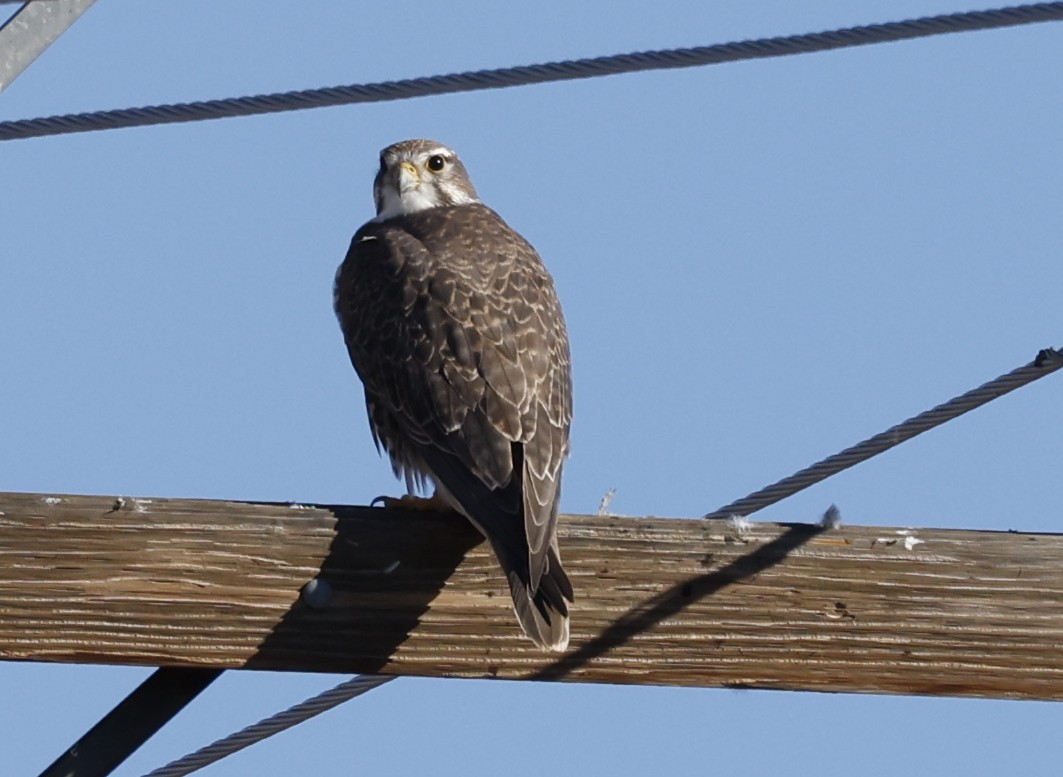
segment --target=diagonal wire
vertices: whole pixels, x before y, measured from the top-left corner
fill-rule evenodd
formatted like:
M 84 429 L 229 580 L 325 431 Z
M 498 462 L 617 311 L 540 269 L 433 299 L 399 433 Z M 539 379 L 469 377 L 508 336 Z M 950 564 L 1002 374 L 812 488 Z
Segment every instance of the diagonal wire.
M 764 508 L 837 473 L 1038 379 L 1063 368 L 1063 350 L 1047 348 L 1039 352 L 1033 361 L 910 419 L 776 483 L 704 516 L 708 519 L 725 518 L 735 515 L 745 516 Z M 149 773 L 146 777 L 183 777 L 231 754 L 343 703 L 395 678 L 375 675 L 358 676 L 312 698 L 211 744 Z
M 700 47 L 649 51 L 384 82 L 323 88 L 204 101 L 151 106 L 0 122 L 0 140 L 6 140 L 109 129 L 204 120 L 359 103 L 368 103 L 587 78 L 624 73 L 688 67 L 817 52 L 952 33 L 1001 28 L 1063 19 L 1063 1 L 1004 7 L 990 10 L 947 14 L 798 35 L 764 38 Z
M 704 516 L 708 518 L 725 518 L 734 515 L 748 515 L 918 435 L 1063 367 L 1063 351 L 1049 348 L 1039 352 L 1034 361 L 904 422 L 753 494 Z M 146 777 L 183 777 L 246 747 L 306 720 L 385 683 L 395 678 L 375 675 L 358 676 L 312 698 L 211 744 L 149 773 Z
M 361 695 L 394 679 L 395 677 L 375 675 L 360 675 L 318 695 L 219 740 L 153 771 L 143 777 L 183 777 L 270 736 L 329 710 L 350 699 Z
M 850 467 L 862 462 L 926 431 L 942 424 L 1057 370 L 1063 367 L 1063 350 L 1049 348 L 1040 351 L 1034 361 L 907 420 L 877 435 L 808 467 L 786 478 L 703 516 L 706 520 L 749 515 L 792 495 Z
M 1009 392 L 1063 368 L 1063 351 L 1049 348 L 1039 352 L 1033 362 L 1012 371 L 807 468 L 775 484 L 704 516 L 710 519 L 749 515 L 843 470 L 889 449 L 921 433 L 955 418 Z M 220 740 L 151 772 L 143 777 L 183 777 L 231 754 L 343 703 L 395 678 L 375 675 L 362 675 Z
M 1033 361 L 910 419 L 776 483 L 704 516 L 709 519 L 751 514 L 837 473 L 1042 377 L 1063 368 L 1063 351 L 1049 348 L 1039 352 Z M 339 705 L 395 678 L 375 675 L 358 676 L 314 697 L 150 772 L 144 777 L 183 777 L 244 748 Z

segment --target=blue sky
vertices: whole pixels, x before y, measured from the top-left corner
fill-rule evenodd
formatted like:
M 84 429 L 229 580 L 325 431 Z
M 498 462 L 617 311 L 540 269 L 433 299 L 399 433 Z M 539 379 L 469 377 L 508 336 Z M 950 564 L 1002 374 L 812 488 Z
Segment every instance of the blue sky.
M 695 517 L 1032 359 L 1039 347 L 1063 345 L 1059 293 L 1063 285 L 1062 24 L 1048 24 L 790 58 L 363 106 L 11 142 L 0 144 L 0 355 L 0 489 L 19 491 L 359 503 L 400 488 L 370 442 L 361 396 L 330 308 L 332 276 L 354 230 L 372 214 L 371 184 L 380 147 L 406 137 L 434 137 L 459 150 L 484 199 L 536 245 L 555 277 L 572 334 L 577 415 L 562 507 L 569 513 L 592 513 L 606 490 L 618 489 L 612 508 L 628 515 Z M 403 679 L 210 768 L 212 777 L 258 774 L 697 774 L 709 771 L 779 775 L 1058 774 L 1063 707 L 1041 703 L 501 682 Z M 289 4 L 282 11 L 256 1 L 100 2 L 0 97 L 0 119 L 277 91 L 802 32 L 962 9 L 958 2 L 622 2 Z M 758 514 L 760 520 L 812 521 L 835 502 L 847 523 L 1057 531 L 1063 411 L 1057 374 Z M 6 774 L 35 774 L 147 675 L 141 669 L 0 663 L 0 721 Z M 115 773 L 133 777 L 335 683 L 340 677 L 231 672 Z

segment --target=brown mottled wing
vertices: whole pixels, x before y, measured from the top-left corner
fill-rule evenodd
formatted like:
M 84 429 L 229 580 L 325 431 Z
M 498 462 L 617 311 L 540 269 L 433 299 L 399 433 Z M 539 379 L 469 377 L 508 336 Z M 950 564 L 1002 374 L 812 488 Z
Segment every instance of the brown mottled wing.
M 524 557 L 522 582 L 534 593 L 556 552 L 556 525 L 561 469 L 567 450 L 572 405 L 569 347 L 564 320 L 551 279 L 533 248 L 490 209 L 478 204 L 439 208 L 364 226 L 355 236 L 336 280 L 336 308 L 353 364 L 364 383 L 374 433 L 390 455 L 397 472 L 435 478 L 494 545 L 504 567 Z M 561 593 L 571 600 L 571 589 L 556 559 Z

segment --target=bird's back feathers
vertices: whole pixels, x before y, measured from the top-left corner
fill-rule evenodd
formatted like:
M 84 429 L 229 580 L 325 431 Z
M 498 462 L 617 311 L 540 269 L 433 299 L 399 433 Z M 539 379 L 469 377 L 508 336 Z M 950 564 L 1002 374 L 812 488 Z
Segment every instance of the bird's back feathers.
M 412 483 L 430 480 L 488 538 L 507 576 L 519 621 L 532 638 L 543 647 L 562 650 L 568 641 L 567 601 L 573 601 L 572 587 L 561 566 L 555 538 L 562 462 L 568 451 L 568 430 L 572 412 L 569 349 L 565 324 L 551 279 L 533 248 L 488 207 L 473 203 L 429 209 L 365 225 L 357 232 L 336 278 L 336 309 L 352 361 L 363 382 L 374 435 L 388 452 L 396 471 Z

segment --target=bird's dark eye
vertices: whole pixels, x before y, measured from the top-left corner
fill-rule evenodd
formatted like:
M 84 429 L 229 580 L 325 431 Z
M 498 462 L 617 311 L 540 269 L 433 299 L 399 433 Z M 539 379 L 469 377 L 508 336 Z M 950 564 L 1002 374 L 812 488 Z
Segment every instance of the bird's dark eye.
M 427 168 L 433 172 L 439 172 L 443 170 L 446 162 L 445 158 L 441 155 L 436 154 L 429 157 L 427 161 Z

